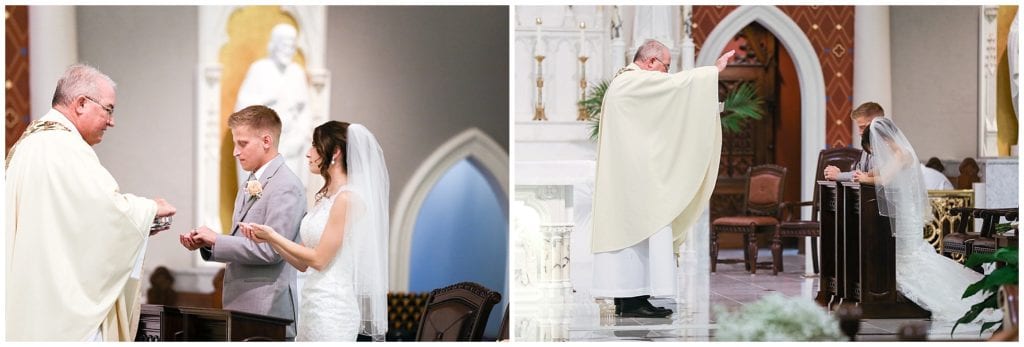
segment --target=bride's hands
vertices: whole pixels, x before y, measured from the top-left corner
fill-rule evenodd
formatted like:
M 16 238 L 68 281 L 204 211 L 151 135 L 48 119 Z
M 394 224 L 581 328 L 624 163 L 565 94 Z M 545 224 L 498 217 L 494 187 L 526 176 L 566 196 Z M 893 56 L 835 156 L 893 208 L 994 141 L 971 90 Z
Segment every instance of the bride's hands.
M 863 172 L 858 170 L 853 173 L 852 179 L 855 182 L 870 184 L 874 184 L 876 181 L 874 175 L 870 172 Z
M 239 223 L 239 227 L 244 236 L 257 243 L 262 243 L 267 241 L 277 232 L 271 227 L 265 225 L 250 223 Z

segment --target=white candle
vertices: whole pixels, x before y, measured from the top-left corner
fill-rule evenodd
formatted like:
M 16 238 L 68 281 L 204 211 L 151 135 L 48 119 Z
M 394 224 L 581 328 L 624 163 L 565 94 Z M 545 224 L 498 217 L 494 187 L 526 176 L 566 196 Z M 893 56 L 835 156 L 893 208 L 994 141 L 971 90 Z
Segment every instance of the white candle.
M 539 55 L 541 54 L 542 34 L 541 29 L 542 21 L 540 17 L 535 18 L 536 27 L 536 31 L 535 38 L 536 36 L 535 49 L 535 55 Z
M 579 22 L 580 33 L 579 54 L 579 56 L 583 56 L 585 55 L 584 51 L 585 43 L 585 31 L 586 25 L 584 21 Z

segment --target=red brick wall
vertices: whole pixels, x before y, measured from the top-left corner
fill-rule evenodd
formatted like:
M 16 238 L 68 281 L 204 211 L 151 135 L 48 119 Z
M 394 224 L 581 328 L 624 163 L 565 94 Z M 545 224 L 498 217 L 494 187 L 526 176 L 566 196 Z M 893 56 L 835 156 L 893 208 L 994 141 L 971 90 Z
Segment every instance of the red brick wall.
M 5 148 L 5 157 L 10 148 L 20 137 L 30 120 L 29 67 L 28 47 L 29 43 L 28 22 L 28 6 L 5 6 L 6 45 L 5 106 L 6 139 Z

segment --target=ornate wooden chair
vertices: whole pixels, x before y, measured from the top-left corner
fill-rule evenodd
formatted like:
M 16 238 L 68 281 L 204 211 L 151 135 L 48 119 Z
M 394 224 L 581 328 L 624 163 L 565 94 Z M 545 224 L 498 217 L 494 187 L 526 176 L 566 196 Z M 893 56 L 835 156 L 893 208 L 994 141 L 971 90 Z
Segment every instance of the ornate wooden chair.
M 812 263 L 814 274 L 819 272 L 819 262 L 817 238 L 821 236 L 821 229 L 819 218 L 820 204 L 819 200 L 818 185 L 814 184 L 813 200 L 794 203 L 789 201 L 783 204 L 785 219 L 780 224 L 775 239 L 811 237 L 811 249 Z M 862 151 L 858 149 L 846 147 L 839 147 L 821 150 L 818 157 L 815 177 L 816 181 L 824 180 L 824 168 L 831 165 L 847 171 L 860 159 Z M 798 220 L 801 207 L 812 206 L 811 220 Z M 783 267 L 780 263 L 778 271 L 783 271 Z
M 501 301 L 501 294 L 476 283 L 470 282 L 462 282 L 432 291 L 427 301 L 425 310 L 419 325 L 416 341 L 480 341 L 482 337 L 489 315 L 494 305 Z
M 997 249 L 997 243 L 995 238 L 996 232 L 996 227 L 1003 217 L 1008 221 L 1016 221 L 1018 218 L 1018 209 L 1014 208 L 1012 209 L 980 209 L 979 217 L 983 219 L 983 226 L 979 236 L 970 241 L 967 254 L 967 257 L 974 253 L 994 253 Z
M 757 234 L 762 233 L 776 235 L 781 209 L 781 202 L 787 168 L 774 165 L 760 165 L 748 169 L 747 178 L 747 185 L 744 195 L 744 215 L 738 216 L 721 217 L 713 221 L 710 239 L 711 271 L 715 273 L 718 253 L 718 233 L 738 233 L 743 235 L 744 243 L 744 259 L 746 267 L 752 274 L 756 273 L 757 257 Z M 781 245 L 780 240 L 774 239 L 772 244 L 773 266 L 773 274 L 777 274 L 781 266 Z
M 951 214 L 959 216 L 959 219 L 951 233 L 943 237 L 942 244 L 942 254 L 959 262 L 963 263 L 968 255 L 969 245 L 975 239 L 980 237 L 980 233 L 972 232 L 974 224 L 974 219 L 979 216 L 980 211 L 969 207 L 963 207 L 961 208 L 954 208 L 950 210 Z
M 995 229 L 1001 218 L 1005 218 L 1010 222 L 1018 219 L 1018 209 L 953 208 L 950 212 L 961 217 L 953 232 L 943 237 L 942 254 L 962 263 L 973 253 L 992 253 L 996 251 Z M 974 232 L 967 231 L 973 226 L 975 217 L 983 219 L 981 230 Z

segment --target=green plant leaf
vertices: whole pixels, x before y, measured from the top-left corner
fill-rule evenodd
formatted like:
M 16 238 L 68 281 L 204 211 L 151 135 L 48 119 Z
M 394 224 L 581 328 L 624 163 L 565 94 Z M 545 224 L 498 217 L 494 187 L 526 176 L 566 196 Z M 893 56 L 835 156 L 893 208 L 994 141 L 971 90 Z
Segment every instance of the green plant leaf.
M 981 291 L 992 293 L 997 292 L 1002 285 L 1011 284 L 1017 284 L 1019 279 L 1019 273 L 1017 268 L 1006 266 L 995 270 L 991 273 L 985 276 L 980 280 L 970 285 L 966 288 L 962 298 L 967 298 Z
M 1009 265 L 1018 265 L 1019 248 L 1011 248 L 1005 247 L 997 250 L 993 255 L 996 260 L 1001 261 Z
M 1006 267 L 998 268 L 991 273 L 985 276 L 986 283 L 989 285 L 997 288 L 1005 284 L 1018 284 L 1019 276 L 1019 272 L 1016 267 L 1004 266 Z
M 997 329 L 1002 327 L 1001 326 L 1002 321 L 1000 320 L 1001 321 L 986 322 L 981 325 L 981 328 L 979 332 L 979 336 L 983 334 L 986 330 L 998 324 L 1000 326 L 995 330 L 999 330 Z
M 596 142 L 599 136 L 601 110 L 605 93 L 610 83 L 610 80 L 603 80 L 593 85 L 588 93 L 589 97 L 579 102 L 579 105 L 583 107 L 587 113 L 590 131 L 590 139 Z
M 963 294 L 962 298 L 966 298 L 974 295 L 980 291 L 986 288 L 986 278 L 983 277 L 982 279 L 968 286 Z
M 952 328 L 950 333 L 951 337 L 960 323 L 970 323 L 976 319 L 986 308 L 997 308 L 998 306 L 996 295 L 990 295 L 983 301 L 974 305 L 959 319 L 956 322 Z
M 1012 229 L 1012 223 L 1000 223 L 995 226 L 995 231 L 998 233 L 1003 233 L 1007 231 Z
M 964 266 L 971 268 L 975 267 L 982 264 L 996 261 L 995 253 L 973 253 L 964 264 Z
M 764 101 L 757 93 L 757 88 L 753 82 L 743 82 L 737 86 L 737 88 L 727 95 L 723 101 L 723 114 L 721 121 L 724 130 L 733 133 L 740 132 L 744 124 L 750 120 L 757 120 L 761 119 L 764 113 L 763 106 Z
M 993 253 L 975 253 L 965 262 L 965 266 L 970 267 L 974 267 L 984 263 L 1000 261 L 1010 265 L 1017 265 L 1019 257 L 1019 249 L 1015 248 L 1004 247 L 997 250 Z

